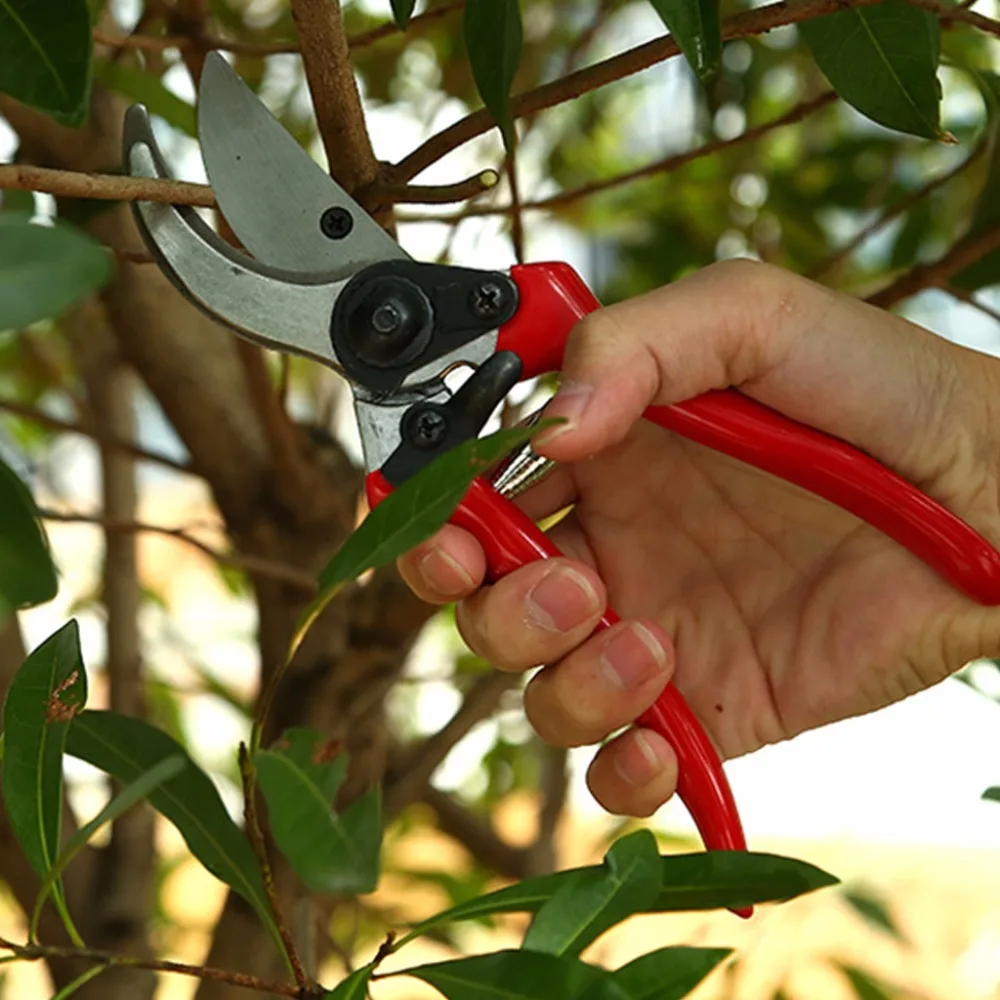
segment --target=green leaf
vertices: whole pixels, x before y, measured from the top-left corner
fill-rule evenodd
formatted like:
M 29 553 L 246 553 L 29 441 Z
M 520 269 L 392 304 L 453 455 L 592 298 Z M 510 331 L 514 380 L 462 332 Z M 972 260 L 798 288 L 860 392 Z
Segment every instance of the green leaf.
M 121 94 L 132 102 L 137 102 L 146 106 L 149 112 L 162 118 L 171 125 L 193 137 L 197 137 L 197 130 L 195 108 L 167 89 L 161 78 L 130 65 L 117 62 L 97 61 L 94 67 L 94 76 L 108 88 Z
M 649 0 L 678 44 L 695 73 L 703 82 L 708 83 L 717 75 L 721 59 L 722 44 L 721 39 L 719 0 Z
M 1000 802 L 1000 786 L 991 786 L 984 791 L 981 797 L 983 800 Z
M 924 198 L 907 215 L 904 223 L 895 239 L 890 257 L 889 267 L 894 270 L 910 267 L 915 263 L 924 240 L 931 231 L 934 219 L 930 201 Z
M 33 496 L 17 475 L 0 460 L 0 617 L 13 610 L 43 603 L 52 599 L 57 593 L 58 583 L 47 540 L 39 520 Z
M 193 761 L 182 746 L 165 733 L 140 719 L 105 711 L 85 711 L 74 720 L 67 742 L 67 752 L 108 773 L 123 784 L 129 784 L 167 759 L 179 756 L 185 761 L 184 770 L 148 794 L 149 802 L 179 830 L 192 853 L 206 869 L 250 902 L 276 941 L 280 941 L 270 910 L 261 876 L 252 849 L 243 833 L 230 817 L 211 779 Z
M 35 195 L 30 191 L 15 189 L 0 190 L 0 211 L 17 211 L 33 215 L 35 210 Z
M 59 316 L 69 307 L 104 284 L 111 275 L 111 256 L 98 242 L 68 224 L 58 222 L 53 226 L 33 224 L 29 213 L 0 213 L 0 330 L 18 328 L 43 319 Z
M 858 915 L 872 926 L 884 931 L 902 943 L 906 943 L 907 939 L 893 919 L 882 900 L 871 893 L 858 887 L 849 889 L 845 888 L 841 891 L 841 895 L 848 904 Z
M 330 739 L 311 729 L 296 726 L 285 731 L 280 739 L 270 749 L 288 758 L 297 765 L 320 791 L 328 803 L 333 803 L 346 775 L 348 756 L 340 752 L 341 746 L 340 741 Z
M 510 451 L 553 423 L 544 420 L 529 428 L 519 427 L 502 430 L 482 438 L 473 438 L 442 455 L 403 484 L 378 504 L 319 574 L 320 592 L 303 614 L 297 632 L 296 643 L 322 610 L 343 586 L 366 571 L 388 564 L 431 536 L 444 525 L 461 501 L 473 480 Z
M 987 136 L 989 161 L 985 178 L 972 217 L 973 221 L 968 234 L 971 239 L 976 237 L 1000 223 L 1000 75 L 977 70 L 970 72 L 983 97 L 987 119 Z M 950 281 L 957 286 L 972 291 L 1000 283 L 1000 250 L 994 250 L 956 274 Z
M 808 44 L 817 63 L 841 98 L 872 120 L 889 128 L 931 139 L 941 138 L 940 115 L 941 89 L 936 75 L 940 56 L 940 25 L 933 14 L 900 0 L 888 0 L 877 5 L 855 8 L 800 22 L 798 28 Z
M 4 706 L 5 749 L 2 776 L 3 798 L 12 831 L 34 870 L 44 879 L 59 851 L 63 789 L 62 757 L 71 721 L 83 708 L 87 695 L 86 673 L 79 644 L 79 630 L 75 620 L 71 620 L 29 655 L 12 680 Z M 53 898 L 72 936 L 79 939 L 66 910 L 61 884 L 53 886 Z
M 661 949 L 644 955 L 615 971 L 611 978 L 612 982 L 623 989 L 631 1000 L 678 1000 L 685 997 L 723 961 L 733 952 L 729 948 L 703 948 L 678 946 Z M 592 1000 L 588 994 L 584 1000 Z
M 61 874 L 101 827 L 113 821 L 141 800 L 146 798 L 164 782 L 180 773 L 186 765 L 185 758 L 178 756 L 173 756 L 162 761 L 128 785 L 103 808 L 92 820 L 78 829 L 69 840 L 51 867 L 42 884 L 32 913 L 30 937 L 35 938 L 44 902 L 54 887 Z
M 655 838 L 648 830 L 642 829 L 617 841 L 606 854 L 603 867 L 583 871 L 574 879 L 565 882 L 538 912 L 523 941 L 523 949 L 559 955 L 570 953 L 576 955 L 609 928 L 635 913 L 648 911 L 658 898 L 661 884 L 660 858 Z
M 486 107 L 500 128 L 508 150 L 513 148 L 514 139 L 513 120 L 510 114 L 509 99 L 510 89 L 520 62 L 522 49 L 522 26 L 519 0 L 466 0 L 463 24 L 465 41 L 473 75 L 478 91 Z
M 374 965 L 368 965 L 355 971 L 333 989 L 325 994 L 324 1000 L 366 1000 L 369 981 L 374 969 Z
M 661 887 L 658 897 L 646 912 L 679 912 L 741 907 L 768 902 L 785 901 L 818 889 L 837 884 L 835 877 L 806 862 L 762 853 L 718 851 L 660 857 Z M 582 871 L 601 872 L 602 867 L 575 869 L 526 880 L 443 911 L 418 924 L 401 940 L 401 944 L 444 924 L 507 912 L 538 912 L 568 881 L 579 878 Z
M 415 5 L 415 0 L 391 0 L 391 3 L 394 19 L 399 30 L 405 31 L 407 27 Z
M 330 800 L 296 761 L 282 751 L 264 750 L 254 753 L 252 759 L 261 791 L 267 804 L 271 828 L 275 841 L 293 869 L 308 887 L 321 892 L 350 894 L 371 892 L 377 887 L 381 839 L 380 790 L 373 789 L 360 798 L 341 817 L 334 811 Z
M 47 112 L 66 124 L 77 127 L 85 120 L 90 90 L 91 22 L 86 0 L 0 0 L 0 90 L 27 104 Z
M 559 957 L 531 951 L 501 951 L 496 953 L 425 965 L 402 970 L 399 974 L 413 976 L 430 984 L 449 1000 L 574 1000 L 609 976 L 604 971 L 570 956 Z
M 887 989 L 868 973 L 856 967 L 841 963 L 837 963 L 837 967 L 846 977 L 850 982 L 856 997 L 860 1000 L 893 1000 L 896 991 Z

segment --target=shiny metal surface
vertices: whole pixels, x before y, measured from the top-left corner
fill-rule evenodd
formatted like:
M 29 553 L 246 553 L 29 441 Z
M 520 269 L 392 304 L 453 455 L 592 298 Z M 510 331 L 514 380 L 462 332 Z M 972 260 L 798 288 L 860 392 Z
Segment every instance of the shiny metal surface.
M 239 240 L 260 261 L 289 270 L 322 271 L 345 276 L 378 261 L 410 259 L 400 246 L 316 163 L 249 88 L 218 52 L 207 55 L 201 79 L 198 106 L 198 131 L 204 163 L 220 209 Z M 322 215 L 329 208 L 339 208 L 349 213 L 354 224 L 349 233 L 341 239 L 331 239 L 319 228 Z

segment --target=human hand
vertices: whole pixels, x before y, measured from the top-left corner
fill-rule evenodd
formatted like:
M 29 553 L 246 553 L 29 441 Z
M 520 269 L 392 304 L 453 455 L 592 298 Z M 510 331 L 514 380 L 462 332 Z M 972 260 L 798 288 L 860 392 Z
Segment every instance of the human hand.
M 451 525 L 399 561 L 403 576 L 418 595 L 435 603 L 458 601 L 458 627 L 469 646 L 502 670 L 524 670 L 547 663 L 526 685 L 525 711 L 540 737 L 557 746 L 596 744 L 647 709 L 672 678 L 726 759 L 836 720 L 874 710 L 938 682 L 971 658 L 1000 652 L 1000 612 L 975 605 L 892 541 L 847 513 L 776 478 L 640 420 L 647 405 L 676 403 L 730 385 L 786 415 L 858 446 L 939 501 L 995 543 L 1000 542 L 999 443 L 995 412 L 1000 363 L 937 338 L 906 321 L 768 265 L 742 261 L 721 264 L 647 295 L 598 311 L 580 323 L 568 342 L 561 390 L 545 413 L 569 421 L 536 439 L 537 450 L 560 463 L 555 473 L 519 501 L 537 519 L 573 503 L 573 510 L 549 534 L 568 558 L 532 564 L 484 587 L 485 556 L 473 536 Z M 676 763 L 670 745 L 657 733 L 633 726 L 599 749 L 587 774 L 592 793 L 611 812 L 648 816 L 676 790 Z M 618 626 L 591 636 L 607 602 L 625 619 Z

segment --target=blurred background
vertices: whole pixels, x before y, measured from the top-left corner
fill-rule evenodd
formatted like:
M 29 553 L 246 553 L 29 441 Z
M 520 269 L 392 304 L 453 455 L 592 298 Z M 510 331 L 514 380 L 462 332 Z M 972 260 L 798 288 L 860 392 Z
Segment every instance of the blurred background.
M 725 45 L 723 75 L 707 92 L 678 57 L 520 122 L 514 193 L 496 131 L 455 149 L 415 179 L 420 184 L 450 184 L 490 167 L 502 176 L 496 188 L 465 204 L 397 206 L 398 239 L 414 257 L 488 267 L 548 259 L 569 260 L 606 302 L 640 293 L 721 258 L 757 256 L 863 296 L 938 254 L 962 235 L 991 182 L 995 114 L 970 68 L 1000 72 L 1000 40 L 960 27 L 944 32 L 943 123 L 956 142 L 934 143 L 882 129 L 840 102 L 812 107 L 827 85 L 792 26 Z M 1000 776 L 1000 670 L 985 660 L 923 695 L 872 716 L 841 723 L 727 765 L 752 848 L 806 859 L 841 877 L 845 886 L 764 911 L 748 925 L 725 913 L 638 918 L 597 943 L 588 954 L 615 965 L 662 943 L 733 945 L 737 958 L 698 989 L 697 998 L 819 1000 L 902 998 L 973 1000 L 1000 996 L 1000 805 L 980 797 Z M 214 483 L 160 461 L 135 460 L 133 508 L 107 516 L 107 473 L 97 441 L 66 428 L 79 423 L 86 382 L 67 324 L 45 323 L 0 337 L 0 452 L 28 479 L 42 508 L 63 583 L 57 601 L 21 615 L 24 643 L 30 650 L 72 615 L 80 621 L 95 706 L 108 703 L 107 538 L 134 545 L 143 711 L 184 743 L 213 776 L 236 816 L 241 808 L 235 748 L 247 735 L 261 671 L 261 566 L 240 553 Z M 387 834 L 384 883 L 376 893 L 324 916 L 320 940 L 333 979 L 348 960 L 368 957 L 391 923 L 418 917 L 519 873 L 594 862 L 626 823 L 599 810 L 582 782 L 590 751 L 558 752 L 540 746 L 524 719 L 516 684 L 483 685 L 490 668 L 466 652 L 446 611 L 434 615 L 401 645 L 400 670 L 385 687 L 385 725 L 393 745 L 419 748 L 442 732 L 456 738 L 394 818 Z M 478 105 L 454 3 L 446 12 L 357 45 L 352 51 L 377 159 L 394 163 Z M 525 53 L 515 90 L 527 89 L 662 35 L 663 25 L 648 3 L 613 0 L 528 0 L 524 3 Z M 246 43 L 233 62 L 282 120 L 323 161 L 299 58 L 292 52 L 254 52 L 295 37 L 284 0 L 214 0 L 197 6 L 211 30 Z M 189 118 L 195 86 L 181 47 L 117 47 L 99 45 L 98 81 L 120 99 L 147 102 L 163 150 L 178 177 L 205 181 Z M 153 940 L 159 955 L 200 962 L 208 952 L 225 902 L 224 888 L 191 860 L 175 830 L 157 822 Z M 333 454 L 361 459 L 348 393 L 337 376 L 307 362 L 265 362 L 295 422 L 308 427 L 320 463 Z M 1000 265 L 993 274 L 907 299 L 901 312 L 941 335 L 986 353 L 999 351 Z M 191 461 L 190 434 L 179 433 L 147 379 L 126 376 L 130 432 L 138 447 L 183 466 Z M 122 1 L 105 8 L 106 36 L 181 34 L 170 5 Z M 514 918 L 417 947 L 429 957 L 517 942 Z M 650 821 L 666 850 L 699 850 L 687 813 L 673 802 Z M 108 797 L 103 775 L 70 761 L 73 811 L 87 819 Z M 87 223 L 95 207 L 6 192 L 2 204 Z M 352 0 L 343 4 L 348 31 L 359 38 L 387 23 L 388 0 Z M 0 988 L 7 997 L 34 997 L 49 987 L 41 966 L 7 965 Z M 0 116 L 0 162 L 32 154 L 22 125 Z M 403 980 L 373 986 L 378 998 L 431 996 L 430 988 Z M 194 996 L 196 981 L 163 977 L 155 995 L 173 1000 Z M 24 920 L 8 895 L 0 932 L 13 937 Z M 994 0 L 978 0 L 973 9 L 996 17 Z

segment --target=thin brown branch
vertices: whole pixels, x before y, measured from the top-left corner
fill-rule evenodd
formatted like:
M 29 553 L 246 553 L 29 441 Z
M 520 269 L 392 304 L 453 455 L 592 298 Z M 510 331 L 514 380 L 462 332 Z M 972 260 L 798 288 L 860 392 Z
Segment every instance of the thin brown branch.
M 238 753 L 239 766 L 244 797 L 244 812 L 245 828 L 257 861 L 271 911 L 289 963 L 300 990 L 309 987 L 309 979 L 305 972 L 293 939 L 284 919 L 257 809 L 255 774 L 246 744 L 241 742 Z
M 516 675 L 499 671 L 491 671 L 475 682 L 466 694 L 458 710 L 441 729 L 410 750 L 400 752 L 384 782 L 384 812 L 387 817 L 394 816 L 418 796 L 437 768 L 456 744 L 478 723 L 489 716 L 498 705 L 503 694 L 520 681 Z
M 316 115 L 317 125 L 332 176 L 350 192 L 369 186 L 377 179 L 379 171 L 367 129 L 362 105 L 351 60 L 339 2 L 327 0 L 291 0 L 291 12 L 298 29 L 303 63 Z
M 377 182 L 366 192 L 370 204 L 416 203 L 417 204 L 443 204 L 455 202 L 463 202 L 476 197 L 494 188 L 499 180 L 497 173 L 491 169 L 486 169 L 462 181 L 445 185 L 384 184 Z
M 668 34 L 514 97 L 511 103 L 512 115 L 523 117 L 560 104 L 641 71 L 679 54 L 680 48 Z M 762 34 L 781 26 L 796 23 L 853 6 L 870 5 L 880 0 L 781 0 L 768 6 L 741 12 L 726 19 L 722 27 L 723 39 L 728 40 Z M 494 127 L 494 120 L 484 109 L 473 113 L 432 137 L 388 171 L 393 183 L 405 183 L 461 145 Z
M 960 241 L 945 253 L 936 261 L 913 268 L 886 287 L 867 298 L 868 303 L 884 308 L 889 308 L 909 297 L 929 288 L 946 286 L 955 275 L 1000 247 L 1000 223 L 973 237 L 968 237 Z
M 94 42 L 112 48 L 159 52 L 169 49 L 183 50 L 195 46 L 226 51 L 241 55 L 260 56 L 299 52 L 299 44 L 294 41 L 265 41 L 235 40 L 204 33 L 195 38 L 186 34 L 155 36 L 138 34 L 124 35 L 113 35 L 95 28 L 92 34 Z M 411 19 L 407 29 L 407 34 L 423 29 L 446 15 L 459 10 L 464 6 L 464 0 L 448 0 Z M 348 37 L 349 48 L 354 51 L 401 33 L 394 21 L 388 21 L 377 27 Z
M 517 171 L 517 141 L 516 127 L 511 129 L 511 146 L 506 161 L 506 172 L 511 195 L 511 200 L 509 211 L 511 230 L 511 239 L 515 257 L 518 264 L 523 264 L 525 259 L 523 213 L 523 208 Z
M 1000 311 L 976 299 L 973 294 L 966 290 L 952 284 L 945 284 L 942 287 L 949 295 L 978 310 L 995 321 L 1000 322 Z
M 834 102 L 838 96 L 832 91 L 826 91 L 814 98 L 800 103 L 781 116 L 748 129 L 734 138 L 713 140 L 693 149 L 657 160 L 639 168 L 596 181 L 541 199 L 523 202 L 521 210 L 549 210 L 634 181 L 659 174 L 672 172 L 697 159 L 727 151 L 740 145 L 758 140 L 772 131 L 787 125 L 796 123 Z M 465 217 L 507 214 L 512 210 L 509 206 L 467 206 L 460 215 L 448 216 L 410 213 L 400 217 L 400 222 L 421 221 L 457 221 Z
M 96 441 L 106 447 L 113 448 L 138 459 L 162 465 L 176 471 L 192 475 L 198 474 L 191 466 L 158 453 L 150 451 L 130 442 L 108 437 L 98 429 L 54 417 L 38 409 L 16 401 L 0 399 L 0 410 L 56 431 L 84 436 Z
M 863 228 L 850 240 L 837 250 L 816 268 L 810 276 L 815 280 L 821 280 L 831 274 L 858 247 L 895 218 L 911 209 L 940 188 L 961 174 L 983 154 L 987 146 L 986 142 L 980 142 L 969 156 L 954 167 L 909 193 L 887 208 L 875 219 Z
M 214 207 L 215 195 L 209 186 L 184 181 L 69 171 L 18 164 L 0 164 L 0 189 L 33 191 L 65 197 L 118 201 L 133 201 L 138 200 L 205 207 Z
M 953 5 L 947 0 L 907 0 L 913 5 L 930 11 L 938 16 L 945 27 L 953 23 L 963 23 L 996 37 L 1000 37 L 1000 22 L 990 18 L 959 5 Z
M 106 531 L 134 534 L 139 533 L 157 534 L 177 539 L 197 549 L 217 563 L 244 571 L 250 576 L 274 580 L 301 590 L 305 594 L 315 595 L 318 583 L 314 577 L 292 566 L 259 557 L 221 552 L 192 535 L 185 528 L 174 528 L 142 522 L 118 522 L 80 512 L 62 512 L 42 507 L 39 511 L 43 519 L 51 521 L 92 524 L 102 527 Z
M 20 959 L 31 961 L 50 958 L 83 960 L 110 967 L 128 967 L 190 976 L 205 980 L 217 981 L 259 992 L 297 998 L 310 995 L 312 991 L 304 992 L 298 985 L 263 980 L 253 976 L 205 966 L 198 966 L 169 960 L 147 959 L 119 955 L 99 950 L 57 946 L 35 945 L 20 945 L 0 937 L 0 949 L 8 951 Z

